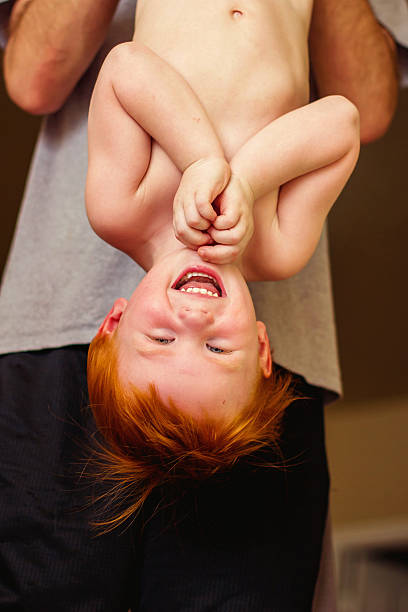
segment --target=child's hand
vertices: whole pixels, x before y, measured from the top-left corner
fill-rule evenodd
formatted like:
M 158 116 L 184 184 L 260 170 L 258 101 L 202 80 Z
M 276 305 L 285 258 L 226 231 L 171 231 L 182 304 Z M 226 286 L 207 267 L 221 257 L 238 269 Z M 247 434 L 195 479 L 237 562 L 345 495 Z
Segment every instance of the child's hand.
M 217 219 L 217 214 L 212 205 L 217 196 L 223 191 L 230 178 L 230 166 L 224 158 L 204 158 L 190 165 L 184 172 L 181 178 L 179 187 L 174 198 L 173 209 L 173 224 L 176 237 L 184 244 L 192 249 L 196 249 L 202 245 L 212 243 L 212 239 L 207 232 L 211 225 Z
M 231 263 L 241 256 L 253 234 L 253 210 L 254 198 L 252 190 L 247 181 L 241 177 L 232 175 L 228 184 L 215 203 L 219 208 L 219 214 L 208 230 L 208 234 L 216 244 L 212 246 L 202 246 L 198 249 L 198 253 L 203 260 L 216 264 L 222 264 Z

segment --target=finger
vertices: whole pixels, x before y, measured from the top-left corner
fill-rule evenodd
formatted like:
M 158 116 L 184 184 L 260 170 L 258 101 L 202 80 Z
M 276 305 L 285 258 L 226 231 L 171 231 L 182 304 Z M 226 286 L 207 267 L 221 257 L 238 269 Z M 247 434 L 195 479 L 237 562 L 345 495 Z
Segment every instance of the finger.
M 222 230 L 218 230 L 213 227 L 208 229 L 208 234 L 212 237 L 213 241 L 222 245 L 233 245 L 239 243 L 244 237 L 247 229 L 248 229 L 247 225 L 243 223 L 240 223 L 231 229 Z
M 199 230 L 193 229 L 187 226 L 183 227 L 175 227 L 174 229 L 176 238 L 181 242 L 187 246 L 196 248 L 203 245 L 211 244 L 212 240 L 208 234 Z
M 230 205 L 225 210 L 222 206 L 221 210 L 221 214 L 219 214 L 213 224 L 214 227 L 219 230 L 224 230 L 232 228 L 238 223 L 241 213 L 240 206 Z
M 240 250 L 237 245 L 232 246 L 218 245 L 212 246 L 203 246 L 198 248 L 197 252 L 203 261 L 216 264 L 225 264 L 234 262 L 240 253 Z
M 211 243 L 212 240 L 208 233 L 190 227 L 185 220 L 184 213 L 182 210 L 175 210 L 173 216 L 173 226 L 175 235 L 178 240 L 187 246 L 197 247 L 202 245 Z
M 198 212 L 202 217 L 206 219 L 211 223 L 213 223 L 217 217 L 217 214 L 212 205 L 210 199 L 201 194 L 197 194 L 195 198 L 196 207 Z
M 181 228 L 175 229 L 175 235 L 178 240 L 185 245 L 192 248 L 197 248 L 204 245 L 211 243 L 211 238 L 204 232 L 187 227 L 185 228 Z
M 207 230 L 211 223 L 212 222 L 202 216 L 197 208 L 194 194 L 185 190 L 179 189 L 174 198 L 173 205 L 173 213 L 182 213 L 183 216 L 187 224 L 192 228 L 199 230 Z M 178 221 L 182 222 L 181 217 L 177 217 Z
M 192 228 L 199 230 L 206 230 L 211 226 L 211 221 L 201 215 L 198 209 L 194 200 L 189 200 L 184 203 L 184 213 L 185 219 L 188 225 Z

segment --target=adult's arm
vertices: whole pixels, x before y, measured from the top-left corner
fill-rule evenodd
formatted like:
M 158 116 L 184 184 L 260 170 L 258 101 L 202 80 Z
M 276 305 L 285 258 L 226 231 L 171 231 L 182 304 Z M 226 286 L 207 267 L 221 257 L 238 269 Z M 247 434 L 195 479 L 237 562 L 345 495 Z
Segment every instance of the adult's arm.
M 310 33 L 310 51 L 314 77 L 319 96 L 325 96 L 329 94 L 342 94 L 352 101 L 357 107 L 360 113 L 361 129 L 361 142 L 366 143 L 375 140 L 383 135 L 387 130 L 394 114 L 398 95 L 398 77 L 396 47 L 393 39 L 386 29 L 379 24 L 367 0 L 315 0 Z
M 54 112 L 61 107 L 92 60 L 103 41 L 119 0 L 17 0 L 12 9 L 9 26 L 9 36 L 4 56 L 4 73 L 7 90 L 12 100 L 23 109 L 33 114 L 45 114 Z

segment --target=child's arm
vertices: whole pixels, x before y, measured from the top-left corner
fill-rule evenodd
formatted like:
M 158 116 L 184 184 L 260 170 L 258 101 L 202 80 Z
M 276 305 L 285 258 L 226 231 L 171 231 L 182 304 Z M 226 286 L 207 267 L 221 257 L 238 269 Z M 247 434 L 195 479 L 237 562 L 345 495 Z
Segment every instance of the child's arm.
M 145 46 L 131 42 L 119 45 L 109 54 L 100 71 L 91 102 L 89 118 L 89 159 L 87 183 L 87 209 L 91 224 L 99 235 L 119 248 L 131 239 L 130 232 L 134 231 L 137 208 L 141 206 L 148 187 L 143 179 L 149 166 L 151 150 L 151 138 L 158 142 L 183 175 L 177 200 L 181 209 L 179 235 L 189 246 L 203 244 L 210 240 L 208 235 L 198 230 L 206 230 L 217 215 L 210 204 L 228 183 L 230 172 L 221 144 L 201 103 L 184 78 L 166 62 Z
M 283 115 L 272 122 L 246 142 L 238 151 L 230 162 L 232 172 L 250 185 L 256 203 L 254 210 L 255 234 L 245 253 L 245 274 L 252 280 L 275 280 L 293 275 L 305 265 L 312 254 L 318 242 L 326 216 L 354 168 L 359 153 L 359 129 L 358 112 L 352 103 L 340 96 L 329 96 Z M 220 246 L 216 247 L 204 246 L 198 251 L 202 257 L 215 263 L 223 256 L 223 245 L 228 244 L 222 235 L 229 232 L 217 227 L 218 218 L 208 232 Z M 261 199 L 281 185 L 276 209 L 271 209 L 271 199 Z

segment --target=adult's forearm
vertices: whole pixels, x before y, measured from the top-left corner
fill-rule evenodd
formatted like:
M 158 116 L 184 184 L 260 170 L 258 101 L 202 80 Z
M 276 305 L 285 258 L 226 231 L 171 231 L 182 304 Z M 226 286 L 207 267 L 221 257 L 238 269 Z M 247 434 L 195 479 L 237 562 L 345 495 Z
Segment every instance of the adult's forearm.
M 390 123 L 396 107 L 398 92 L 397 58 L 394 41 L 385 29 L 378 23 L 367 0 L 315 0 L 310 33 L 310 49 L 313 72 L 319 95 L 342 94 L 351 100 L 357 107 L 360 113 L 362 142 L 369 142 L 378 138 L 384 134 Z
M 79 79 L 89 65 L 103 41 L 119 0 L 17 0 L 12 11 L 10 22 L 10 34 L 4 57 L 4 70 L 6 86 L 10 96 L 20 107 L 34 114 L 43 114 L 53 112 L 61 107 Z

